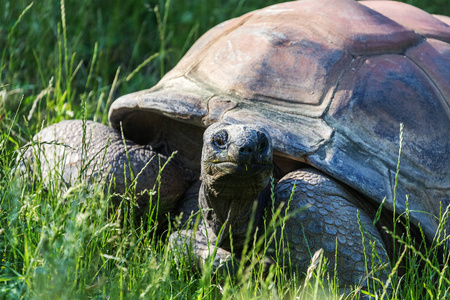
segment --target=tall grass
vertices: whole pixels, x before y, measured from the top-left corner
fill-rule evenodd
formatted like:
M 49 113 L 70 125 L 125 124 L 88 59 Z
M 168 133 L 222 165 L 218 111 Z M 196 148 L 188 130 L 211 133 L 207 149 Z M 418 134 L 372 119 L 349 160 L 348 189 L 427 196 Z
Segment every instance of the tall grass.
M 313 260 L 305 282 L 292 275 L 290 280 L 281 268 L 272 269 L 265 278 L 258 263 L 252 272 L 243 262 L 237 277 L 213 276 L 211 268 L 201 274 L 193 269 L 186 257 L 178 255 L 167 247 L 167 235 L 156 238 L 154 222 L 138 224 L 130 220 L 128 203 L 134 198 L 132 193 L 124 195 L 121 207 L 112 207 L 110 197 L 98 186 L 88 186 L 81 181 L 65 190 L 60 178 L 54 177 L 50 186 L 37 177 L 32 186 L 13 174 L 17 164 L 17 152 L 42 126 L 70 118 L 96 119 L 106 124 L 108 108 L 113 99 L 120 95 L 152 86 L 175 64 L 200 35 L 215 24 L 248 11 L 282 1 L 238 0 L 156 1 L 132 0 L 128 1 L 4 0 L 0 2 L 0 218 L 0 299 L 121 299 L 140 298 L 149 299 L 284 298 L 343 298 L 334 284 L 328 285 L 320 252 Z M 445 299 L 450 297 L 449 253 L 442 238 L 442 228 L 432 245 L 418 245 L 408 230 L 403 237 L 391 236 L 399 242 L 399 258 L 392 262 L 392 271 L 387 289 L 362 292 L 380 298 L 387 290 L 390 299 Z M 412 3 L 436 13 L 450 15 L 450 5 L 447 0 L 417 1 Z M 248 250 L 249 265 L 262 260 L 257 252 Z M 355 298 L 360 287 L 356 286 L 347 298 Z M 401 220 L 409 228 L 408 210 Z M 442 224 L 447 223 L 448 213 L 442 212 Z

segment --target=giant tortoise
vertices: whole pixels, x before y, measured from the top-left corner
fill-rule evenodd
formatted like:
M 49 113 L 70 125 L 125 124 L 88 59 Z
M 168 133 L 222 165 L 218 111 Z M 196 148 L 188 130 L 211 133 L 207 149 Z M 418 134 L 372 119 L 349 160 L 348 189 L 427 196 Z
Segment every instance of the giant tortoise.
M 450 202 L 450 17 L 431 15 L 413 6 L 393 1 L 307 0 L 283 3 L 249 13 L 216 26 L 201 37 L 174 68 L 155 87 L 120 97 L 112 104 L 109 114 L 111 128 L 99 124 L 70 121 L 54 125 L 37 135 L 35 139 L 48 142 L 56 139 L 72 146 L 66 160 L 70 175 L 78 174 L 73 166 L 80 162 L 79 147 L 84 135 L 94 141 L 86 153 L 98 153 L 114 144 L 114 149 L 106 151 L 101 160 L 88 155 L 87 160 L 102 166 L 92 169 L 92 175 L 113 179 L 124 189 L 124 174 L 128 170 L 143 174 L 140 191 L 153 187 L 158 167 L 174 151 L 178 151 L 170 164 L 170 173 L 161 175 L 169 186 L 161 194 L 161 204 L 172 210 L 181 201 L 198 203 L 203 212 L 203 222 L 198 231 L 181 231 L 171 236 L 172 246 L 177 248 L 182 240 L 190 240 L 199 262 L 211 254 L 203 247 L 206 241 L 219 246 L 218 256 L 224 259 L 231 249 L 239 256 L 254 206 L 255 225 L 260 225 L 268 207 L 284 203 L 291 210 L 307 207 L 286 221 L 285 233 L 289 241 L 292 266 L 303 272 L 313 252 L 322 248 L 331 265 L 335 264 L 342 284 L 362 279 L 364 272 L 364 251 L 370 251 L 369 239 L 376 242 L 377 262 L 385 261 L 391 246 L 379 226 L 392 227 L 393 214 L 401 215 L 409 208 L 409 217 L 414 227 L 422 229 L 427 239 L 433 239 L 439 226 L 439 218 Z M 398 178 L 395 186 L 400 144 L 400 123 L 404 126 Z M 382 202 L 382 214 L 378 223 L 371 222 Z M 143 173 L 142 168 L 156 152 L 160 154 Z M 275 185 L 273 202 L 270 189 L 271 177 Z M 53 148 L 47 145 L 47 157 L 52 157 Z M 128 168 L 127 156 L 135 169 Z M 200 175 L 201 185 L 194 183 Z

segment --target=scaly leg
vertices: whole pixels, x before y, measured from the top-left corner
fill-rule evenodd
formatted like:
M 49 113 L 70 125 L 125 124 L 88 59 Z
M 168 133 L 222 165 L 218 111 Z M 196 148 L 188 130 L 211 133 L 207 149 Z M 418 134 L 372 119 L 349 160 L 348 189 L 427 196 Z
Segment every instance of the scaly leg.
M 373 220 L 358 205 L 359 198 L 350 192 L 334 180 L 319 171 L 311 169 L 305 169 L 289 173 L 281 179 L 275 188 L 275 196 L 277 204 L 290 202 L 290 211 L 307 206 L 306 210 L 300 212 L 286 221 L 284 236 L 289 243 L 290 255 L 292 265 L 302 273 L 306 273 L 310 261 L 315 252 L 322 248 L 328 261 L 328 270 L 332 275 L 336 266 L 340 286 L 348 286 L 356 283 L 366 286 L 368 279 L 375 275 L 371 274 L 367 275 L 366 270 L 370 273 L 381 264 L 389 260 L 379 232 L 372 224 Z M 374 276 L 383 280 L 387 277 L 386 270 Z M 372 254 L 373 248 L 378 256 Z M 360 223 L 358 219 L 358 210 L 360 217 Z
M 24 162 L 21 167 L 22 171 L 28 171 L 40 173 L 44 181 L 49 183 L 59 175 L 67 185 L 71 185 L 80 177 L 90 183 L 95 179 L 104 181 L 105 187 L 111 184 L 113 193 L 124 194 L 135 179 L 136 186 L 135 190 L 140 210 L 145 210 L 151 197 L 144 191 L 158 188 L 155 184 L 161 167 L 166 163 L 167 157 L 154 151 L 150 145 L 139 145 L 129 140 L 123 140 L 120 132 L 99 123 L 87 121 L 84 127 L 81 120 L 71 120 L 52 125 L 44 129 L 34 137 L 34 143 L 29 145 L 24 154 Z M 171 210 L 184 193 L 188 186 L 187 173 L 173 161 L 170 161 L 161 173 L 160 208 L 160 215 L 166 211 Z

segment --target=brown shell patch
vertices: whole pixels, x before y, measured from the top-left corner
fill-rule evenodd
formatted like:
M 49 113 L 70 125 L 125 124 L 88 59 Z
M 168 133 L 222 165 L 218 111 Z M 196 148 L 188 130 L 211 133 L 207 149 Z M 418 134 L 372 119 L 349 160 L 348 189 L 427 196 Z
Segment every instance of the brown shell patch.
M 425 72 L 426 72 L 431 79 L 436 85 L 442 94 L 444 98 L 437 98 L 445 101 L 441 104 L 446 108 L 450 118 L 450 44 L 438 40 L 428 39 L 427 42 L 410 49 L 406 52 L 406 56 L 410 58 Z M 450 27 L 449 32 L 450 34 Z
M 362 148 L 390 164 L 395 168 L 396 160 L 394 162 L 395 155 L 389 155 L 385 158 L 386 153 L 394 153 L 398 151 L 399 124 L 403 123 L 405 127 L 405 139 L 402 155 L 408 162 L 409 173 L 422 172 L 430 174 L 433 179 L 437 174 L 448 175 L 449 171 L 443 161 L 450 161 L 450 142 L 447 137 L 450 130 L 450 123 L 448 119 L 448 112 L 439 104 L 444 102 L 442 95 L 428 76 L 413 62 L 409 58 L 399 55 L 383 55 L 371 57 L 362 57 L 356 60 L 344 76 L 337 88 L 334 100 L 330 107 L 329 114 L 325 117 L 326 121 L 334 125 L 336 129 L 358 144 Z M 430 182 L 430 186 L 437 184 Z
M 414 6 L 399 2 L 391 1 L 364 1 L 360 3 L 374 10 L 379 12 L 385 16 L 404 26 L 404 27 L 415 31 L 415 32 L 428 38 L 433 38 L 442 40 L 450 43 L 450 26 L 432 15 Z

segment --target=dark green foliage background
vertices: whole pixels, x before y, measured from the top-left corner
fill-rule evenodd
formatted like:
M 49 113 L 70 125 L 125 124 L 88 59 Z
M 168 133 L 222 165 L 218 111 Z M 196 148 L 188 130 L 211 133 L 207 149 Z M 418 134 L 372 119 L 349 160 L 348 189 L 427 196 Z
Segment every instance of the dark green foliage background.
M 83 65 L 76 78 L 86 79 L 88 72 L 89 64 L 92 59 L 95 43 L 98 42 L 98 67 L 95 71 L 96 79 L 91 88 L 112 83 L 117 67 L 122 66 L 122 74 L 128 74 L 150 55 L 161 50 L 161 45 L 155 8 L 163 15 L 166 1 L 144 0 L 114 1 L 89 0 L 83 1 L 65 0 L 68 46 L 71 52 L 76 52 L 77 61 L 83 60 Z M 14 58 L 15 67 L 2 69 L 1 82 L 10 84 L 9 89 L 27 84 L 27 89 L 34 91 L 40 90 L 52 75 L 45 72 L 55 70 L 50 66 L 58 64 L 58 45 L 61 35 L 61 17 L 60 0 L 36 0 L 15 31 L 11 43 L 7 46 L 8 33 L 21 13 L 31 2 L 24 0 L 0 1 L 0 49 L 9 48 L 10 53 Z M 164 59 L 165 71 L 171 69 L 198 37 L 210 28 L 223 21 L 261 7 L 283 1 L 239 0 L 218 1 L 214 0 L 202 0 L 190 1 L 172 0 L 170 4 L 164 39 L 167 53 L 146 66 L 134 80 L 122 86 L 121 94 L 148 87 L 156 83 L 162 75 L 160 71 L 160 60 Z M 43 73 L 41 75 L 36 67 L 38 62 L 42 65 Z M 7 69 L 14 69 L 15 73 L 9 73 Z M 79 84 L 84 85 L 82 79 Z

